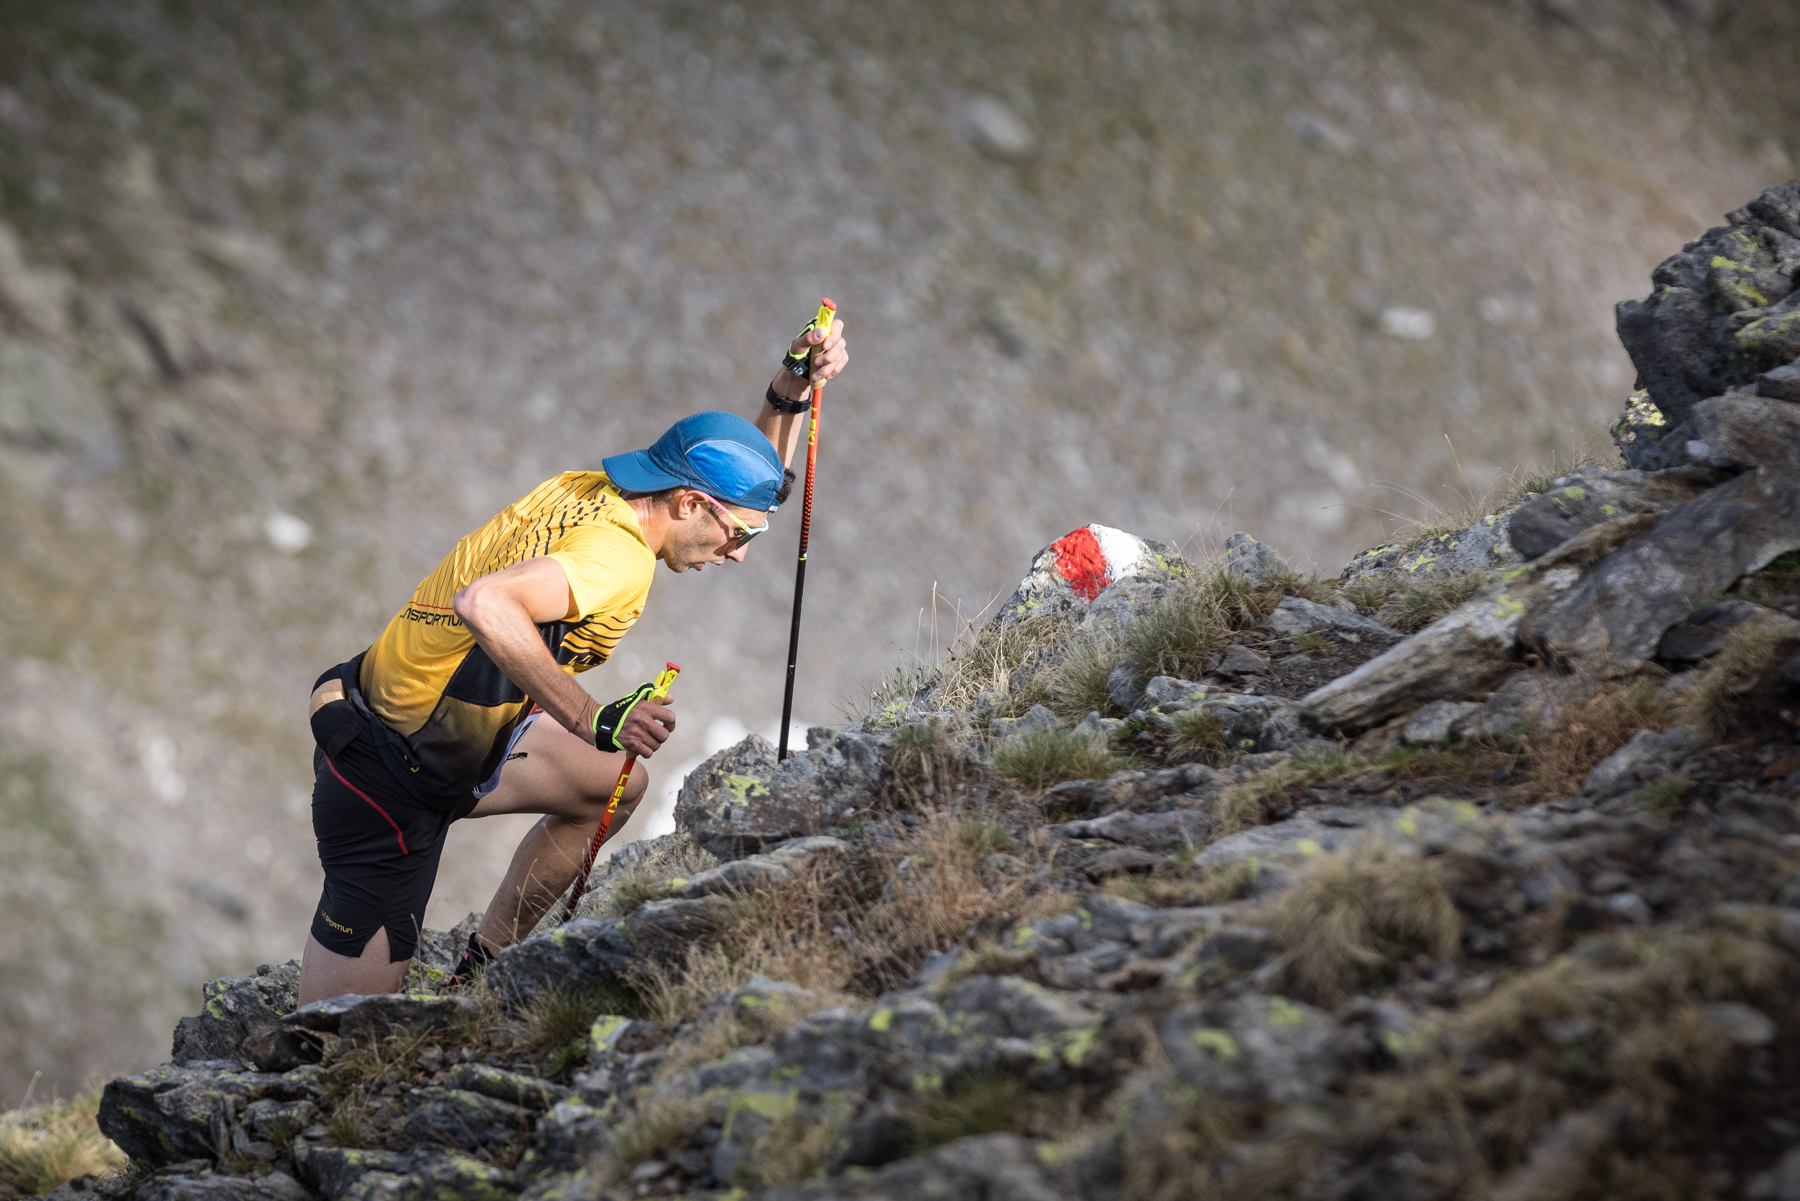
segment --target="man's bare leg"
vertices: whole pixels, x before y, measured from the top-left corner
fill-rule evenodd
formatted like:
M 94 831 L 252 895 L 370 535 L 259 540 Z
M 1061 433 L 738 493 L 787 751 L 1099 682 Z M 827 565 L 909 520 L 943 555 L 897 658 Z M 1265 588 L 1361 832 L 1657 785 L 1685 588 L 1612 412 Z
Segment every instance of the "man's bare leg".
M 548 719 L 540 718 L 516 745 L 526 756 L 505 765 L 500 785 L 471 811 L 470 818 L 521 812 L 546 814 L 520 842 L 504 879 L 487 908 L 478 934 L 483 944 L 495 951 L 511 945 L 529 933 L 576 877 L 588 844 L 609 802 L 626 756 L 602 753 Z M 609 840 L 621 830 L 646 791 L 648 776 L 641 762 L 635 768 L 609 830 Z
M 385 927 L 377 930 L 365 946 L 360 956 L 353 958 L 330 951 L 309 934 L 303 952 L 298 1004 L 302 1005 L 346 994 L 370 995 L 391 993 L 398 990 L 412 960 L 389 963 L 390 949 Z

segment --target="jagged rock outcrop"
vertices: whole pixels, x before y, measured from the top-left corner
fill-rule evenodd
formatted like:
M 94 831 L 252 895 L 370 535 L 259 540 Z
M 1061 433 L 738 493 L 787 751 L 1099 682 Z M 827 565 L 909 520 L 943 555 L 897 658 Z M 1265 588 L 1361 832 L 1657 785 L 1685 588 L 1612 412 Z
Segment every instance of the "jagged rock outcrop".
M 1800 181 L 1769 188 L 1746 206 L 1727 215 L 1728 225 L 1711 229 L 1658 266 L 1651 277 L 1656 290 L 1646 299 L 1621 302 L 1616 313 L 1619 336 L 1638 371 L 1639 382 L 1659 411 L 1663 423 L 1655 438 L 1645 436 L 1658 427 L 1638 425 L 1639 438 L 1624 447 L 1630 467 L 1669 467 L 1687 462 L 1693 410 L 1703 401 L 1759 381 L 1760 376 L 1800 358 L 1800 294 L 1795 291 L 1794 274 L 1800 270 Z M 1781 376 L 1776 378 L 1771 395 L 1779 393 Z

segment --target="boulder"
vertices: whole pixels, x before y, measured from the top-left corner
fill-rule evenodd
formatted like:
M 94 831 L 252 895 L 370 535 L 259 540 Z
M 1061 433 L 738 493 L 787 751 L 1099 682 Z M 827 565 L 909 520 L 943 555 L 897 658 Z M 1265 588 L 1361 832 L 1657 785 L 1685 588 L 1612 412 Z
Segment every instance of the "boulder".
M 1413 714 L 1401 731 L 1401 741 L 1407 745 L 1419 746 L 1440 744 L 1462 736 L 1481 715 L 1483 707 L 1480 703 L 1437 700 L 1423 706 Z
M 1630 674 L 1652 659 L 1665 632 L 1701 604 L 1786 551 L 1800 548 L 1800 405 L 1737 394 L 1699 402 L 1690 409 L 1695 430 L 1707 447 L 1706 463 L 1731 475 L 1726 481 L 1671 509 L 1555 594 L 1535 596 L 1518 627 L 1518 641 L 1554 662 L 1586 668 L 1608 677 Z
M 299 962 L 292 960 L 279 966 L 261 965 L 251 977 L 213 979 L 203 986 L 203 1009 L 199 1015 L 181 1018 L 175 1029 L 172 1059 L 176 1064 L 225 1059 L 248 1060 L 246 1044 L 276 1025 L 279 1019 L 296 1008 Z
M 162 1166 L 194 1158 L 213 1159 L 229 1141 L 228 1131 L 236 1115 L 253 1102 L 268 1099 L 283 1101 L 315 1100 L 322 1088 L 321 1069 L 306 1066 L 284 1074 L 241 1072 L 235 1060 L 185 1065 L 166 1064 L 134 1076 L 115 1078 L 105 1086 L 98 1114 L 98 1127 L 133 1159 Z
M 833 837 L 811 836 L 781 844 L 767 853 L 729 862 L 686 879 L 672 879 L 668 885 L 668 896 L 691 899 L 709 895 L 731 896 L 771 890 L 786 886 L 815 867 L 842 861 L 852 852 L 850 845 Z
M 1005 625 L 1029 616 L 1067 614 L 1080 617 L 1114 584 L 1133 577 L 1169 578 L 1186 568 L 1185 560 L 1169 548 L 1104 525 L 1092 524 L 1072 531 L 1038 553 L 1016 591 L 1000 606 L 994 621 Z
M 532 1131 L 533 1119 L 531 1111 L 522 1106 L 479 1092 L 456 1088 L 427 1087 L 410 1089 L 407 1095 L 407 1131 L 422 1144 L 452 1146 L 477 1151 L 491 1149 L 495 1152 L 524 1140 Z
M 1284 596 L 1267 620 L 1269 628 L 1278 636 L 1291 638 L 1305 632 L 1330 630 L 1351 635 L 1352 641 L 1367 637 L 1379 644 L 1390 644 L 1401 640 L 1406 636 L 1401 632 L 1358 614 L 1352 609 L 1322 604 L 1291 596 Z
M 682 963 L 690 945 L 713 938 L 733 920 L 732 903 L 720 895 L 704 895 L 692 898 L 675 897 L 647 902 L 625 917 L 580 918 L 525 939 L 501 951 L 487 970 L 486 983 L 512 1009 L 522 1008 L 543 989 L 580 992 L 607 985 L 629 984 L 643 969 Z
M 1786 636 L 1800 635 L 1800 623 L 1780 612 L 1746 600 L 1728 600 L 1701 607 L 1666 631 L 1657 645 L 1656 658 L 1667 663 L 1697 663 L 1718 653 L 1738 638 L 1763 633 Z
M 444 1029 L 474 1017 L 479 1011 L 478 1003 L 465 995 L 393 994 L 360 996 L 351 994 L 311 1003 L 280 1019 L 284 1026 L 309 1032 L 338 1034 L 348 1046 L 373 1046 L 395 1034 L 421 1034 Z
M 1622 514 L 1664 512 L 1691 499 L 1718 482 L 1718 474 L 1705 465 L 1676 468 L 1659 472 L 1585 470 L 1556 479 L 1546 493 L 1532 495 L 1522 502 L 1509 519 L 1510 539 L 1524 560 L 1536 559 L 1585 529 Z
M 1260 584 L 1267 575 L 1286 572 L 1292 570 L 1272 548 L 1242 531 L 1233 533 L 1225 542 L 1226 567 L 1229 573 Z
M 1617 308 L 1617 332 L 1637 370 L 1639 381 L 1676 435 L 1696 406 L 1800 356 L 1800 296 L 1793 291 L 1794 260 L 1800 256 L 1800 229 L 1794 228 L 1793 212 L 1800 201 L 1800 183 L 1791 182 L 1766 190 L 1756 201 L 1727 216 L 1730 224 L 1710 230 L 1657 267 L 1651 277 L 1656 290 L 1642 301 L 1624 301 Z M 1634 468 L 1656 442 L 1646 441 L 1626 452 Z
M 1582 532 L 1548 555 L 1503 573 L 1501 579 L 1443 618 L 1304 698 L 1301 704 L 1308 720 L 1327 730 L 1354 732 L 1368 728 L 1435 699 L 1466 699 L 1490 692 L 1520 665 L 1517 650 L 1522 620 L 1577 584 L 1586 569 L 1657 522 L 1655 515 L 1642 514 L 1616 517 Z
M 1202 1095 L 1255 1104 L 1316 1104 L 1325 1099 L 1359 1052 L 1359 1041 L 1339 1029 L 1329 1015 L 1313 1007 L 1278 996 L 1253 996 L 1211 1005 L 1197 1002 L 1179 1006 L 1165 1019 L 1160 1032 L 1162 1043 L 1180 1078 L 1200 1089 Z
M 1346 582 L 1376 578 L 1420 579 L 1471 572 L 1498 572 L 1521 562 L 1509 539 L 1506 509 L 1459 529 L 1443 534 L 1380 545 L 1356 554 L 1340 576 Z
M 785 762 L 777 763 L 773 746 L 755 734 L 711 757 L 684 780 L 676 806 L 675 822 L 700 846 L 724 861 L 742 858 L 789 839 L 816 834 L 839 823 L 849 809 L 865 809 L 877 803 L 882 786 L 889 736 L 847 732 L 834 735 L 826 745 L 793 755 Z

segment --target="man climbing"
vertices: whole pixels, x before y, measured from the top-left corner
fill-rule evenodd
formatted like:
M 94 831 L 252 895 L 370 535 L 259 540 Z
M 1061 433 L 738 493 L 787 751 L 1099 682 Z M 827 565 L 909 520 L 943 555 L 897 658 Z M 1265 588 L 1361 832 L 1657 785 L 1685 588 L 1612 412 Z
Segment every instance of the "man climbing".
M 313 821 L 326 881 L 303 954 L 299 1001 L 396 991 L 414 954 L 446 831 L 452 821 L 512 812 L 545 815 L 524 838 L 465 953 L 459 977 L 527 934 L 572 881 L 629 754 L 648 760 L 676 726 L 673 711 L 637 693 L 602 707 L 572 677 L 605 661 L 642 611 L 658 558 L 676 573 L 744 558 L 749 541 L 764 530 L 794 478 L 786 468 L 795 450 L 811 384 L 837 376 L 849 360 L 841 321 L 795 339 L 754 423 L 723 411 L 696 414 L 677 423 L 648 449 L 604 458 L 601 471 L 570 471 L 548 480 L 456 544 L 369 650 L 321 676 L 309 705 L 316 742 Z M 641 761 L 633 772 L 611 829 L 619 830 L 644 793 L 649 779 Z

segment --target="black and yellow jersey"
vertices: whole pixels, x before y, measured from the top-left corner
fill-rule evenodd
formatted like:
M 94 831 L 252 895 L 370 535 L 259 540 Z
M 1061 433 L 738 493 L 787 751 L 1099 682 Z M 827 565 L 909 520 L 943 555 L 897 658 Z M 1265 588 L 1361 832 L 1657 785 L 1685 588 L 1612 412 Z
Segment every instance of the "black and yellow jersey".
M 633 511 L 602 472 L 566 472 L 547 481 L 460 541 L 424 581 L 363 659 L 358 686 L 372 712 L 405 743 L 407 764 L 420 788 L 445 796 L 466 794 L 491 773 L 513 727 L 524 715 L 527 698 L 484 653 L 451 606 L 455 595 L 470 582 L 532 558 L 547 556 L 559 562 L 569 582 L 573 605 L 563 620 L 537 626 L 551 655 L 572 675 L 604 662 L 642 611 L 656 564 Z

